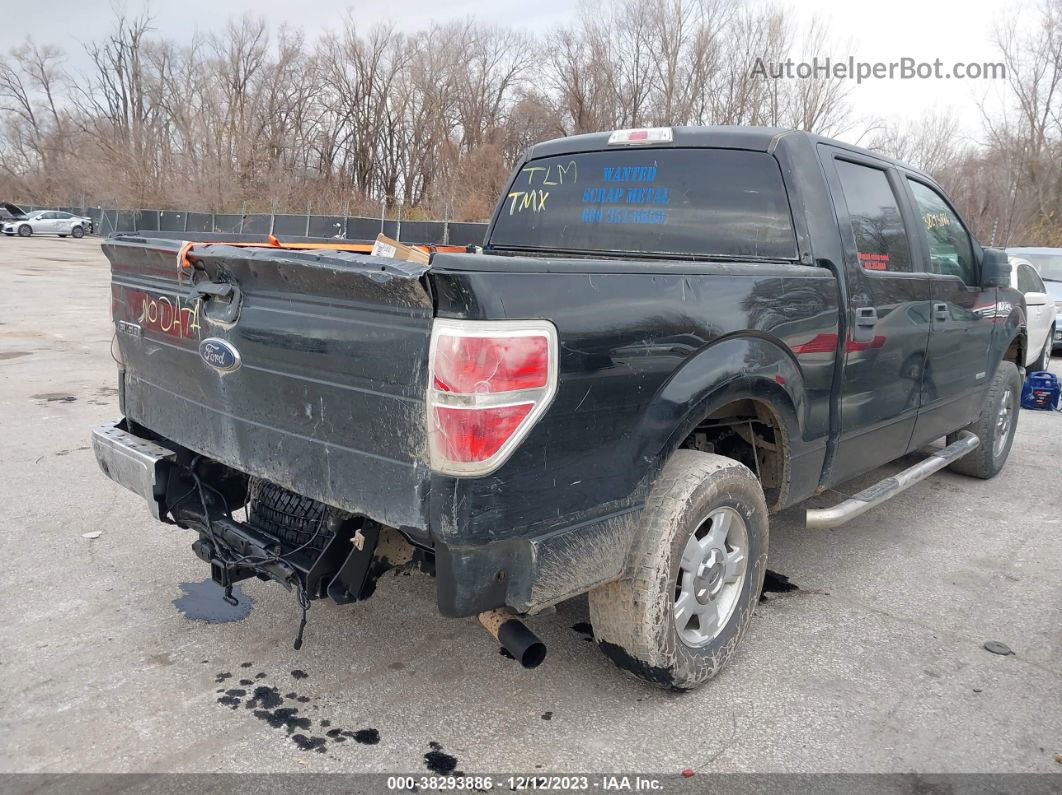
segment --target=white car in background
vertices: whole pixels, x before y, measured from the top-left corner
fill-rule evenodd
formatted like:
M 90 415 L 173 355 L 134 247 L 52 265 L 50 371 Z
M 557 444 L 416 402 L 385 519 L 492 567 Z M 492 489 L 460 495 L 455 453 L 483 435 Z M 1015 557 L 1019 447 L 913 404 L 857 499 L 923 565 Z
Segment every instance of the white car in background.
M 1007 254 L 1026 260 L 1032 264 L 1045 284 L 1047 293 L 1052 297 L 1056 308 L 1056 317 L 1054 331 L 1054 349 L 1059 350 L 1062 346 L 1062 248 L 1033 247 L 1006 248 Z
M 1056 303 L 1037 270 L 1029 259 L 1019 255 L 1011 254 L 1009 258 L 1011 265 L 1011 286 L 1025 295 L 1027 310 L 1027 342 L 1026 366 L 1029 372 L 1045 371 L 1049 369 L 1054 341 L 1056 325 Z
M 26 218 L 13 220 L 4 222 L 2 228 L 3 233 L 10 236 L 17 235 L 24 237 L 39 234 L 50 234 L 62 237 L 71 236 L 75 238 L 82 238 L 87 231 L 91 231 L 92 225 L 91 219 L 76 216 L 66 212 L 58 211 L 37 210 L 26 214 Z

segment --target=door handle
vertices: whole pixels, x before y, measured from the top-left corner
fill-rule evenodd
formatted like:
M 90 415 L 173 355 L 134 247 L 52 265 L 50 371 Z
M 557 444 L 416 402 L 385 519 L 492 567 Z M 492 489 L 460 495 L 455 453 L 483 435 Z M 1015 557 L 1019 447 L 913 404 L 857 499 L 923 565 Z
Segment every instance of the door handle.
M 944 322 L 948 320 L 949 316 L 947 304 L 942 302 L 936 302 L 933 307 L 935 315 L 935 321 Z
M 854 325 L 851 332 L 851 339 L 855 342 L 867 342 L 873 340 L 873 329 L 878 319 L 877 313 L 875 307 L 861 307 L 854 310 Z
M 192 285 L 188 298 L 190 305 L 199 300 L 205 300 L 205 314 L 212 319 L 225 323 L 231 323 L 235 321 L 239 313 L 242 300 L 242 294 L 238 285 L 222 282 L 213 282 L 206 279 L 202 279 Z
M 876 323 L 878 319 L 877 313 L 875 307 L 864 307 L 855 309 L 855 325 L 863 327 L 873 327 Z

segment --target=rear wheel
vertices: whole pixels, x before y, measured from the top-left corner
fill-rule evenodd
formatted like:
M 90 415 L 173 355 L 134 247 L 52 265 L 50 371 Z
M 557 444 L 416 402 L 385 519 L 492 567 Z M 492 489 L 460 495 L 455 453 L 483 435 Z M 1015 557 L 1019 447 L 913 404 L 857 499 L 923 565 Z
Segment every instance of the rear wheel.
M 768 513 L 761 485 L 748 467 L 724 456 L 680 449 L 667 464 L 653 488 L 643 514 L 641 532 L 634 549 L 630 577 L 590 591 L 590 610 L 596 641 L 617 666 L 650 683 L 678 690 L 691 690 L 712 678 L 727 664 L 749 624 L 763 582 L 768 548 Z
M 29 225 L 23 224 L 18 229 L 18 235 L 22 237 L 28 237 L 32 235 L 32 229 Z
M 966 475 L 983 479 L 992 478 L 1002 469 L 1009 455 L 1017 425 L 1020 407 L 1020 394 L 1022 383 L 1017 367 L 1013 362 L 1005 361 L 1000 363 L 992 382 L 986 392 L 980 416 L 963 430 L 971 432 L 977 436 L 980 442 L 979 446 L 972 452 L 950 465 L 950 470 Z M 948 436 L 946 441 L 950 444 L 958 439 L 960 431 Z

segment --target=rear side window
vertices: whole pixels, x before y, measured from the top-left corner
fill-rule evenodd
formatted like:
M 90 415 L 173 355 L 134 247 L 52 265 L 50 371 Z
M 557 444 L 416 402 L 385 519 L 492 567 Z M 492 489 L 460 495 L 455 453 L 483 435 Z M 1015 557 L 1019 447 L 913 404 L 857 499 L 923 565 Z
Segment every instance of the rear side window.
M 837 159 L 836 166 L 855 241 L 860 265 L 866 270 L 908 272 L 912 270 L 910 248 L 898 202 L 884 170 Z
M 1045 288 L 1039 276 L 1031 266 L 1024 263 L 1018 263 L 1017 268 L 1017 287 L 1020 292 L 1025 293 L 1038 293 L 1045 292 Z
M 689 255 L 792 260 L 797 258 L 795 232 L 779 166 L 770 154 L 737 150 L 669 148 L 661 149 L 623 149 L 537 159 L 524 164 L 507 192 L 491 235 L 491 246 L 500 248 L 677 255 Z
M 910 184 L 923 229 L 927 237 L 931 264 L 934 273 L 959 277 L 968 285 L 976 285 L 977 281 L 971 241 L 969 236 L 958 217 L 951 209 L 941 195 L 922 183 L 909 179 Z

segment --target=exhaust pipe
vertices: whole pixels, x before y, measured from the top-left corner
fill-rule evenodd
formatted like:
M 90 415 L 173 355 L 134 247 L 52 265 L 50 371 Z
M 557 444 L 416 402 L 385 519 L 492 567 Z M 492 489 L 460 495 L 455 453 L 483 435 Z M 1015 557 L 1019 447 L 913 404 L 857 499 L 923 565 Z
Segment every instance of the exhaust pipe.
M 478 617 L 481 624 L 524 669 L 532 669 L 541 664 L 546 656 L 546 648 L 543 642 L 519 619 L 503 609 L 495 609 L 480 613 Z

